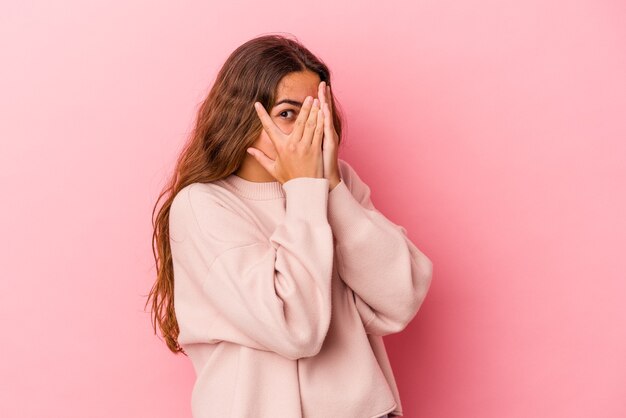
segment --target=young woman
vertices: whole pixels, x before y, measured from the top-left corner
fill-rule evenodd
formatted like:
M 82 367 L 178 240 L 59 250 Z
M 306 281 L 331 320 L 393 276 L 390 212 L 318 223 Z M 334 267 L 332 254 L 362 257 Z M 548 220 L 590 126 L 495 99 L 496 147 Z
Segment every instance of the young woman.
M 155 333 L 157 322 L 170 350 L 188 355 L 197 374 L 190 400 L 194 418 L 224 417 L 237 418 L 373 418 L 403 415 L 399 394 L 382 337 L 403 330 L 415 316 L 429 289 L 433 263 L 407 238 L 406 229 L 393 223 L 373 206 L 369 188 L 347 162 L 337 157 L 342 131 L 341 116 L 330 88 L 330 72 L 325 64 L 297 41 L 282 35 L 265 35 L 245 42 L 228 57 L 199 111 L 195 131 L 179 157 L 172 180 L 160 196 L 167 198 L 155 217 L 153 241 L 158 277 L 147 299 L 152 301 Z

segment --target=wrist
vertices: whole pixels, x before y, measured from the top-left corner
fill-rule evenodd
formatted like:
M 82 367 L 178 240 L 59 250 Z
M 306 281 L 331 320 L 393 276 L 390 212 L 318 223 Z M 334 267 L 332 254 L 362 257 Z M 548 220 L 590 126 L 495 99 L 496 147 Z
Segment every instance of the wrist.
M 331 176 L 329 179 L 329 184 L 330 190 L 334 189 L 334 187 L 338 185 L 341 181 L 341 180 L 340 176 Z

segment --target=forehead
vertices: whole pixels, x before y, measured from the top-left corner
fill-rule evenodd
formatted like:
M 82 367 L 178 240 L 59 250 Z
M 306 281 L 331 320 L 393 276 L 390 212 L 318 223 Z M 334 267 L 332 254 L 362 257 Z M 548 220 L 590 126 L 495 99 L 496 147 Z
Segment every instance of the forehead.
M 319 84 L 321 80 L 318 74 L 309 70 L 301 71 L 289 73 L 281 79 L 277 87 L 277 101 L 284 99 L 292 99 L 301 101 L 308 95 L 316 97 Z

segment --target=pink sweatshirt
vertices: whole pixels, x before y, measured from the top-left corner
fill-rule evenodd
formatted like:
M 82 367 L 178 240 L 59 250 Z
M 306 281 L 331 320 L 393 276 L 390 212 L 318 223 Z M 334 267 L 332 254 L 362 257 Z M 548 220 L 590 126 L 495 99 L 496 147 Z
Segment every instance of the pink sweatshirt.
M 211 183 L 196 183 L 186 186 L 175 196 L 170 213 L 170 239 L 174 271 L 174 304 L 180 331 L 178 340 L 193 364 L 196 380 L 191 396 L 193 418 L 375 418 L 386 415 L 403 415 L 399 394 L 382 336 L 402 331 L 415 316 L 429 289 L 433 264 L 407 237 L 405 228 L 394 224 L 372 205 L 369 188 L 346 161 L 339 159 L 341 182 L 330 191 L 328 179 L 303 177 L 284 182 L 251 182 L 234 174 Z

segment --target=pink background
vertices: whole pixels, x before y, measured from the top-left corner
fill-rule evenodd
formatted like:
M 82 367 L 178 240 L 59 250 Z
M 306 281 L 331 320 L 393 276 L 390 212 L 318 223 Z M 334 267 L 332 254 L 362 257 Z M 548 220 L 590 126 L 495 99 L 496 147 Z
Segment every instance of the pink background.
M 267 32 L 292 32 L 331 66 L 336 94 L 346 112 L 348 134 L 341 157 L 351 162 L 372 189 L 374 204 L 394 221 L 406 227 L 412 240 L 435 262 L 432 288 L 417 317 L 405 331 L 385 338 L 401 392 L 406 417 L 448 418 L 453 417 L 626 417 L 626 277 L 624 264 L 626 244 L 626 4 L 620 1 L 490 1 L 284 2 L 189 2 L 184 6 L 159 1 L 4 2 L 0 16 L 0 112 L 2 211 L 0 314 L 2 319 L 0 417 L 188 417 L 194 374 L 188 358 L 171 354 L 152 332 L 149 315 L 142 307 L 155 274 L 151 246 L 151 208 L 192 125 L 197 107 L 228 54 L 246 40 Z

